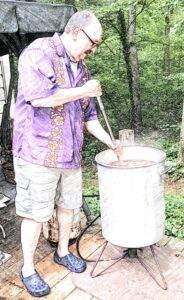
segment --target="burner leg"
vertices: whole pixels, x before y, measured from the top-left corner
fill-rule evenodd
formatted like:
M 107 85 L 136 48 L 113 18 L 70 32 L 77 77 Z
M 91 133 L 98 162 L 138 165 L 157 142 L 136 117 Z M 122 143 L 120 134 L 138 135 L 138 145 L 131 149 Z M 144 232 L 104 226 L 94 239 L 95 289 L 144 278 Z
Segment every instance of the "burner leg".
M 108 242 L 107 240 L 97 260 L 94 265 L 92 271 L 91 269 L 90 275 L 93 279 L 94 278 L 101 275 L 102 273 L 114 265 L 122 259 L 128 254 L 126 253 L 119 258 L 116 258 L 118 259 L 103 270 L 95 275 L 94 276 L 94 271 L 96 267 L 100 260 L 100 259 L 106 248 L 108 243 Z
M 137 248 L 129 248 L 127 249 L 128 253 L 128 257 L 131 258 L 136 258 L 137 256 Z
M 158 261 L 157 257 L 155 253 L 153 245 L 150 246 L 152 252 L 153 258 L 154 256 L 155 263 L 156 263 L 161 277 L 164 284 L 164 289 L 167 290 L 168 289 L 168 285 L 167 284 L 164 276 L 161 270 L 160 265 Z
M 156 264 L 161 277 L 162 278 L 163 286 L 161 285 L 155 277 L 153 273 L 149 268 L 143 261 L 141 257 L 137 256 L 137 258 L 138 260 L 145 269 L 153 279 L 162 289 L 167 290 L 168 288 L 168 286 L 161 270 L 160 267 L 159 263 L 154 250 L 153 245 L 150 246 L 150 247 L 152 254 L 153 257 Z

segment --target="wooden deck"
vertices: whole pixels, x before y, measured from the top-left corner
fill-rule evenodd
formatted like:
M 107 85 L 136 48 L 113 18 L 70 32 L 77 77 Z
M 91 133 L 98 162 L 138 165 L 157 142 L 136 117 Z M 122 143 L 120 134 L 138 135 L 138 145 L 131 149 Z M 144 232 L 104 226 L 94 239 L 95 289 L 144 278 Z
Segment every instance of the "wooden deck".
M 24 300 L 33 299 L 33 297 L 28 294 L 18 276 L 19 268 L 22 263 L 22 256 L 20 240 L 20 227 L 21 219 L 15 213 L 15 208 L 13 204 L 8 207 L 0 210 L 0 222 L 3 226 L 7 235 L 6 239 L 0 239 L 0 250 L 1 250 L 12 255 L 12 258 L 4 264 L 0 266 L 0 299 L 3 300 L 15 299 Z M 74 286 L 71 279 L 71 272 L 64 267 L 57 265 L 53 260 L 53 252 L 56 249 L 49 244 L 41 234 L 41 236 L 36 253 L 35 261 L 37 270 L 46 281 L 51 288 L 51 293 L 47 296 L 41 299 L 50 299 L 59 300 L 63 299 L 72 300 L 90 300 L 95 298 L 79 289 Z M 90 257 L 105 241 L 101 237 L 100 226 L 97 221 L 97 224 L 90 228 L 80 243 L 80 250 L 82 255 L 86 258 Z M 70 251 L 77 255 L 76 245 L 74 244 L 70 246 Z M 82 216 L 83 227 L 85 224 L 86 220 L 84 216 Z
M 22 256 L 20 240 L 20 230 L 21 218 L 15 215 L 15 208 L 13 204 L 8 207 L 0 210 L 0 222 L 3 226 L 6 232 L 7 238 L 3 239 L 1 235 L 0 244 L 0 250 L 8 253 L 12 255 L 12 258 L 4 264 L 0 266 L 0 300 L 11 299 L 27 300 L 36 298 L 29 295 L 25 289 L 18 275 L 19 269 L 22 263 Z M 54 263 L 53 258 L 53 253 L 55 249 L 45 239 L 42 234 L 37 248 L 35 260 L 36 269 L 51 287 L 51 293 L 47 296 L 40 299 L 65 300 L 92 300 L 99 299 L 92 296 L 87 292 L 85 292 L 75 286 L 72 281 L 72 273 L 65 268 Z M 94 256 L 99 250 L 105 242 L 101 234 L 100 218 L 94 225 L 90 227 L 81 240 L 80 245 L 80 252 L 85 259 L 89 258 Z M 175 255 L 184 258 L 184 241 L 180 241 L 169 237 L 165 237 L 160 243 L 161 247 L 166 245 L 175 250 Z M 168 294 L 158 297 L 159 290 L 153 297 L 142 297 L 136 298 L 135 295 L 140 289 L 139 285 L 134 289 L 130 289 L 130 291 L 134 291 L 134 297 L 130 299 L 131 296 L 129 291 L 127 296 L 123 297 L 124 300 L 140 299 L 149 300 L 153 299 L 158 300 L 173 299 L 171 298 L 167 298 Z M 176 272 L 179 279 L 184 280 L 183 271 L 180 260 L 180 265 Z M 115 286 L 114 290 L 118 290 L 118 288 L 122 288 L 122 282 L 117 281 L 119 277 L 117 273 L 117 278 L 115 281 Z M 70 246 L 70 250 L 75 254 L 77 254 L 76 245 L 74 244 Z M 180 288 L 178 296 L 174 299 L 184 299 L 181 295 L 184 291 Z M 171 276 L 171 282 L 172 286 L 175 286 L 175 277 Z M 153 286 L 151 278 L 151 281 L 146 285 L 146 289 Z M 82 223 L 85 227 L 86 219 L 82 214 Z M 113 299 L 101 296 L 100 299 L 107 300 L 113 300 Z M 106 285 L 106 279 L 103 279 L 103 285 Z M 137 280 L 133 280 L 139 284 L 140 284 Z M 80 274 L 75 275 L 80 277 Z

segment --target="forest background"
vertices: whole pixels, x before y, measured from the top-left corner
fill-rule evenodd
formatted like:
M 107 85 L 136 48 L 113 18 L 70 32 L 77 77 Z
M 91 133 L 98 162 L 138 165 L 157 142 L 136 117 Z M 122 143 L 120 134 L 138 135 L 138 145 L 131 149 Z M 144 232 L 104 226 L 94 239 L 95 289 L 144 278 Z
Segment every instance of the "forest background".
M 131 128 L 135 130 L 137 140 L 148 140 L 151 144 L 156 138 L 162 148 L 166 151 L 168 159 L 178 159 L 180 145 L 184 88 L 184 1 L 161 0 L 137 1 L 121 0 L 115 1 L 107 0 L 98 1 L 94 0 L 86 1 L 71 0 L 59 1 L 47 1 L 43 0 L 39 2 L 46 2 L 72 4 L 78 9 L 88 9 L 96 14 L 102 24 L 104 32 L 103 43 L 98 47 L 98 51 L 85 59 L 93 78 L 99 79 L 102 85 L 103 94 L 102 99 L 115 137 L 118 138 L 120 129 Z M 83 155 L 85 163 L 91 163 L 95 155 L 104 149 L 103 145 L 90 136 L 85 135 L 84 151 Z M 99 119 L 105 127 L 104 121 L 97 104 L 97 108 L 99 112 Z M 182 158 L 178 160 L 183 164 Z
M 133 129 L 135 133 L 135 142 L 155 147 L 164 150 L 167 156 L 166 164 L 172 167 L 166 178 L 166 190 L 165 194 L 166 206 L 166 234 L 184 239 L 184 109 L 184 2 L 180 0 L 142 0 L 138 1 L 128 0 L 93 0 L 87 1 L 71 0 L 59 1 L 39 0 L 38 2 L 73 4 L 78 10 L 85 9 L 90 10 L 100 19 L 104 32 L 103 41 L 95 53 L 88 56 L 85 61 L 89 68 L 93 78 L 100 80 L 103 92 L 102 99 L 108 119 L 115 137 L 119 138 L 119 131 L 123 129 Z M 85 131 L 83 154 L 84 195 L 98 194 L 97 171 L 92 163 L 95 159 L 95 155 L 106 148 L 106 147 Z M 89 198 L 89 204 L 94 215 L 99 213 L 99 202 Z M 102 114 L 96 101 L 100 123 L 106 127 Z
M 172 167 L 166 178 L 165 200 L 166 204 L 166 235 L 184 239 L 184 110 L 184 8 L 184 1 L 166 0 L 151 0 L 133 1 L 123 0 L 113 1 L 109 0 L 103 1 L 69 1 L 61 2 L 74 5 L 78 9 L 88 9 L 96 14 L 101 22 L 104 30 L 103 42 L 98 48 L 97 52 L 85 59 L 93 78 L 99 79 L 102 85 L 103 92 L 102 99 L 115 138 L 119 138 L 119 130 L 126 129 L 134 129 L 136 142 L 159 148 L 165 151 L 167 156 L 166 164 Z M 97 172 L 92 163 L 96 154 L 106 148 L 86 132 L 83 155 L 83 161 L 84 195 L 98 194 Z M 99 202 L 89 198 L 89 204 L 94 214 L 99 213 Z M 105 122 L 97 104 L 100 122 L 105 126 Z M 59 1 L 54 1 L 54 3 L 62 3 Z

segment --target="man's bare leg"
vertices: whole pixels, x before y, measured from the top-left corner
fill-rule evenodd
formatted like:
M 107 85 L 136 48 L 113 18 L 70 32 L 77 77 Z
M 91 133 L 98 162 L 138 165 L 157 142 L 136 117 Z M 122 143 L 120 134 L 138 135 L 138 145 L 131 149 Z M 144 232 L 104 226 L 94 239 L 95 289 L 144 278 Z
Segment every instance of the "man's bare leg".
M 58 247 L 57 252 L 60 257 L 62 257 L 68 254 L 69 252 L 68 247 L 70 235 L 71 228 L 73 220 L 74 210 L 72 209 L 67 209 L 59 207 L 56 210 L 58 223 L 59 227 L 59 236 Z
M 24 263 L 22 269 L 23 278 L 31 275 L 35 273 L 34 264 L 34 254 L 38 243 L 39 237 L 41 232 L 42 224 L 37 222 L 32 219 L 24 218 L 21 225 L 21 239 L 23 255 Z
M 80 273 L 86 270 L 86 262 L 81 258 L 77 257 L 71 253 L 69 253 L 69 249 L 68 248 L 71 229 L 71 228 L 73 221 L 73 216 L 74 210 L 72 209 L 68 209 L 58 208 L 57 211 L 57 215 L 59 226 L 59 237 L 58 248 L 56 252 L 55 250 L 54 257 L 54 261 L 59 264 L 63 265 L 71 271 L 73 272 Z

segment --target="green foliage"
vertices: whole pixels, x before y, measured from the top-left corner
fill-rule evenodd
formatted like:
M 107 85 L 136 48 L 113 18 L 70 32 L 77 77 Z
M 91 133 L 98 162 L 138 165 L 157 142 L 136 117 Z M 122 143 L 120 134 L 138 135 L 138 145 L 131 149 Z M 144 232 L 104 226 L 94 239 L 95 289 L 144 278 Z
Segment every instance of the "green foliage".
M 169 177 L 170 177 L 172 182 L 175 182 L 180 179 L 184 178 L 184 167 L 181 165 L 180 164 L 177 160 L 171 160 L 173 161 L 169 161 L 171 162 L 167 164 L 171 167 L 171 170 L 169 172 Z
M 176 24 L 180 27 L 184 16 L 183 11 L 179 9 L 180 3 L 173 1 L 157 1 L 153 2 L 149 7 L 148 2 L 141 13 L 144 1 L 137 1 L 137 27 L 136 38 L 140 70 L 141 98 L 141 105 L 144 130 L 157 130 L 162 131 L 169 143 L 162 146 L 166 149 L 170 158 L 176 158 L 177 154 L 179 139 L 179 125 L 181 120 L 183 89 L 183 73 L 184 62 L 182 52 L 183 44 L 182 33 L 178 30 L 172 31 Z M 102 98 L 106 112 L 114 134 L 117 138 L 119 130 L 126 128 L 131 128 L 131 107 L 125 63 L 120 38 L 120 29 L 117 18 L 117 13 L 119 9 L 124 10 L 126 18 L 128 11 L 128 1 L 122 1 L 117 1 L 85 1 L 87 8 L 92 10 L 101 20 L 104 30 L 104 37 L 103 42 L 96 53 L 86 59 L 87 64 L 91 71 L 92 77 L 100 80 L 102 85 L 103 91 Z M 101 148 L 98 141 L 88 138 L 85 140 L 84 157 L 89 162 L 91 157 L 94 153 L 93 147 L 100 150 Z M 171 73 L 166 76 L 163 71 L 163 62 L 165 45 L 170 42 L 170 51 Z M 168 40 L 165 36 L 164 32 L 165 22 L 165 12 L 169 4 L 172 9 L 172 13 L 170 16 L 171 33 Z M 103 119 L 99 111 L 100 122 L 104 125 Z M 176 130 L 175 125 L 178 129 L 175 135 Z
M 179 145 L 178 143 L 173 143 L 172 141 L 166 140 L 165 141 L 163 144 L 163 147 L 165 150 L 167 157 L 167 159 L 172 160 L 176 160 L 178 155 Z
M 180 164 L 178 160 L 179 144 L 179 138 L 180 128 L 179 124 L 173 125 L 167 125 L 163 126 L 162 126 L 161 130 L 157 131 L 148 132 L 142 135 L 138 141 L 137 142 L 145 145 L 157 148 L 163 150 L 166 154 L 166 161 L 165 165 L 167 169 L 169 167 L 168 175 L 172 182 L 174 182 L 180 179 L 184 178 L 184 166 Z M 177 140 L 178 142 L 175 141 Z
M 166 205 L 166 220 L 165 224 L 166 230 L 166 235 L 171 236 L 173 236 L 184 240 L 184 197 L 180 197 L 175 195 L 169 194 L 168 193 L 165 197 Z
M 106 149 L 107 147 L 87 132 L 86 132 L 84 136 L 84 143 L 82 155 L 84 164 L 87 165 L 89 165 L 93 163 L 95 159 L 96 154 L 97 154 L 102 151 Z
M 115 1 L 111 0 L 86 0 L 82 1 L 76 0 L 70 3 L 75 4 L 78 10 L 83 9 L 87 9 L 95 13 L 100 20 L 104 31 L 103 41 L 95 54 L 91 54 L 85 60 L 91 72 L 92 77 L 100 80 L 102 87 L 102 98 L 108 119 L 115 137 L 118 138 L 118 133 L 120 129 L 131 128 L 131 116 L 132 110 L 129 92 L 126 67 L 121 40 L 121 29 L 118 19 L 118 11 L 123 11 L 125 15 L 127 29 L 128 27 L 128 15 L 129 3 L 133 4 L 136 8 L 137 17 L 136 22 L 136 44 L 138 55 L 139 64 L 141 107 L 143 123 L 143 131 L 159 130 L 167 141 L 162 146 L 166 151 L 169 159 L 176 159 L 177 155 L 179 140 L 179 125 L 181 121 L 184 86 L 184 67 L 183 50 L 184 32 L 183 28 L 184 24 L 184 6 L 182 1 L 174 0 L 137 1 L 119 0 Z M 104 146 L 98 141 L 86 134 L 85 138 L 83 152 L 83 156 L 85 163 L 91 163 L 97 153 L 103 150 Z M 165 50 L 167 45 L 169 45 L 170 55 L 170 73 L 165 75 L 164 68 L 164 60 Z M 169 11 L 169 19 L 170 31 L 169 35 L 165 35 L 166 16 Z M 71 1 L 53 0 L 41 0 L 42 2 L 63 3 L 69 3 Z M 105 128 L 105 124 L 102 115 L 97 105 L 99 119 Z
M 99 193 L 97 178 L 97 169 L 95 165 L 83 166 L 83 195 L 98 195 Z M 100 211 L 100 208 L 99 197 L 86 197 L 85 199 L 89 207 L 92 214 L 92 215 L 96 216 L 99 215 Z
M 87 204 L 88 205 L 92 215 L 95 216 L 99 215 L 100 213 L 100 203 L 97 189 L 90 187 L 92 188 L 89 188 L 86 192 L 86 194 L 84 191 L 84 196 L 88 195 L 89 196 L 93 196 L 91 197 L 85 197 L 85 200 Z

